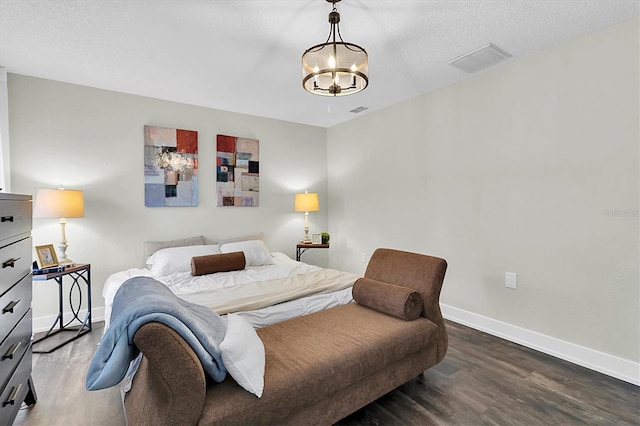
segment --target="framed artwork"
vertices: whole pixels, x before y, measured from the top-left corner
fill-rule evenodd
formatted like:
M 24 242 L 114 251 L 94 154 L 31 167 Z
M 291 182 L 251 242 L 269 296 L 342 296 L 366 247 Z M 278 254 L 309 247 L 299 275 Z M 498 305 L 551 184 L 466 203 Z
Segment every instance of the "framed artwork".
M 198 131 L 144 125 L 144 164 L 145 186 L 145 207 L 183 207 L 198 206 Z
M 315 244 L 322 244 L 322 235 L 319 233 L 315 233 L 313 234 L 312 235 L 312 243 Z
M 54 246 L 51 244 L 47 245 L 43 245 L 35 247 L 39 268 L 43 268 L 50 267 L 58 265 L 58 260 L 55 251 Z
M 223 135 L 216 135 L 216 182 L 217 206 L 255 207 L 259 206 L 259 140 Z

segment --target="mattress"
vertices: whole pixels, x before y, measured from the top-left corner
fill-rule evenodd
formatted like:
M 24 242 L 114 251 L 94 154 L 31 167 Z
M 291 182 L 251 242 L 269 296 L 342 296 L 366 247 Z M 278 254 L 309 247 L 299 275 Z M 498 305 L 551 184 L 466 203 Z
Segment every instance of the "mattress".
M 193 277 L 190 272 L 179 272 L 164 276 L 155 276 L 149 268 L 132 268 L 112 274 L 106 280 L 102 294 L 105 300 L 105 331 L 110 324 L 112 302 L 119 287 L 128 279 L 137 276 L 150 276 L 163 283 L 175 294 L 191 302 L 207 305 L 216 293 L 225 291 L 236 292 L 246 289 L 256 289 L 270 286 L 260 284 L 266 282 L 276 283 L 286 280 L 287 285 L 296 286 L 296 281 L 309 281 L 309 277 L 321 273 L 324 268 L 295 261 L 282 252 L 273 252 L 273 265 L 251 266 L 239 271 L 223 272 Z M 305 315 L 335 306 L 343 305 L 352 302 L 351 286 L 359 276 L 353 274 L 325 269 L 333 276 L 339 276 L 343 282 L 350 281 L 349 285 L 342 285 L 340 289 L 334 291 L 323 289 L 321 294 L 306 290 L 304 296 L 253 309 L 235 311 L 253 326 L 259 328 L 295 317 Z

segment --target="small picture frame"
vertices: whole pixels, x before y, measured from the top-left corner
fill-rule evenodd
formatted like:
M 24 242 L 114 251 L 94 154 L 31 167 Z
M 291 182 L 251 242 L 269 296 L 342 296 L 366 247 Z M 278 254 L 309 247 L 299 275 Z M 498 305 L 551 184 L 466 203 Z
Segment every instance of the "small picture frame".
M 312 234 L 312 244 L 322 244 L 322 237 L 320 233 L 316 233 Z
M 55 251 L 54 246 L 51 244 L 47 245 L 35 246 L 38 263 L 40 269 L 48 267 L 58 266 L 58 260 Z

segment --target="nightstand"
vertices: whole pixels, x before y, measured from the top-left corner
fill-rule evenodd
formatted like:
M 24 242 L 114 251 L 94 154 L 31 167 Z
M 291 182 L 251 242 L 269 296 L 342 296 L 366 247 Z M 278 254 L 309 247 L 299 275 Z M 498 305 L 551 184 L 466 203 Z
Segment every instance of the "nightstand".
M 90 272 L 91 268 L 91 264 L 77 264 L 75 265 L 66 267 L 64 271 L 60 272 L 55 272 L 32 276 L 32 281 L 48 281 L 53 279 L 58 285 L 58 298 L 59 310 L 56 318 L 50 328 L 44 336 L 33 341 L 33 353 L 50 353 L 72 341 L 91 331 L 92 327 L 91 310 L 91 277 Z M 35 345 L 40 342 L 60 332 L 68 332 L 74 334 L 69 338 L 60 342 L 52 348 L 38 350 Z M 72 317 L 65 323 L 63 316 L 64 307 L 63 302 L 63 279 L 66 277 L 71 283 L 68 292 L 68 298 Z M 82 284 L 86 286 L 87 311 L 84 318 L 79 317 L 83 299 Z M 58 328 L 54 330 L 57 324 Z M 74 293 L 76 297 L 74 301 Z
M 325 244 L 306 244 L 300 243 L 296 245 L 296 261 L 300 261 L 301 255 L 310 249 L 327 249 L 331 246 L 330 245 L 329 243 Z

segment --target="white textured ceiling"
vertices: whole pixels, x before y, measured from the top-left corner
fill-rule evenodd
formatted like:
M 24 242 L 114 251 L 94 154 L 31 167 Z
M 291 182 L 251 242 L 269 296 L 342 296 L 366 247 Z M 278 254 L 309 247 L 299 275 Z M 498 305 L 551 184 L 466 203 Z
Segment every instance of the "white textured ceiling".
M 0 64 L 9 72 L 300 123 L 328 127 L 358 116 L 348 111 L 362 105 L 369 108 L 364 114 L 469 77 L 463 72 L 448 65 L 448 60 L 488 43 L 492 43 L 512 54 L 512 61 L 579 36 L 639 15 L 640 0 L 344 0 L 338 3 L 343 40 L 363 46 L 369 53 L 370 85 L 360 94 L 337 98 L 310 95 L 301 88 L 301 55 L 305 49 L 326 39 L 329 29 L 327 17 L 332 5 L 321 0 L 0 0 Z

